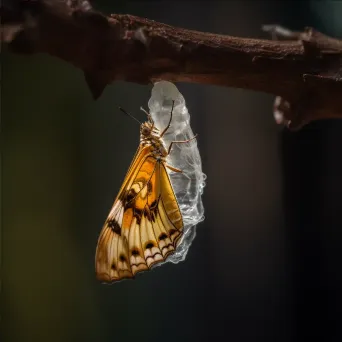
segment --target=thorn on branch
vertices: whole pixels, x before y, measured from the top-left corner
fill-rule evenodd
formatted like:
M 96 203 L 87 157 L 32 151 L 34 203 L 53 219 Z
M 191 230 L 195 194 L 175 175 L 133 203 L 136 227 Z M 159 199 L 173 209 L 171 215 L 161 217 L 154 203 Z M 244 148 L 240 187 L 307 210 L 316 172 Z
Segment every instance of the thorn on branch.
M 262 26 L 262 30 L 270 34 L 273 40 L 278 40 L 279 38 L 283 39 L 292 40 L 298 40 L 300 37 L 302 33 L 298 32 L 292 31 L 279 25 L 273 24 L 269 25 L 264 25 Z
M 151 40 L 151 39 L 147 34 L 147 29 L 145 28 L 140 28 L 136 30 L 135 30 L 133 34 L 135 39 L 139 41 L 146 46 L 148 46 Z

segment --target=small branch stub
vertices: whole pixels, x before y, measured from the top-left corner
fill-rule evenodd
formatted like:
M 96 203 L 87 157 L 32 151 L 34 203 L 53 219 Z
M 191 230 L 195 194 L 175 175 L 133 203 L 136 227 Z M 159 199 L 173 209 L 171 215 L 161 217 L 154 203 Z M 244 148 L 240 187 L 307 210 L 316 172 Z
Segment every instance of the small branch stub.
M 342 41 L 328 37 L 317 31 L 311 28 L 307 27 L 304 32 L 294 32 L 277 25 L 264 25 L 263 30 L 270 33 L 273 40 L 280 40 L 297 39 L 303 43 L 304 50 L 309 57 L 316 58 L 321 58 L 324 53 L 328 53 L 336 57 L 332 59 L 330 69 L 325 70 L 322 75 L 316 74 L 303 74 L 303 80 L 308 87 L 308 92 L 293 103 L 291 104 L 284 98 L 280 96 L 275 97 L 273 112 L 275 119 L 278 124 L 284 124 L 293 130 L 298 130 L 306 124 L 313 120 L 325 118 L 341 118 L 339 105 L 332 111 L 325 110 L 323 104 L 321 111 L 313 107 L 317 102 L 317 98 L 314 98 L 315 93 L 309 93 L 314 90 L 322 97 L 324 96 L 326 101 L 331 101 L 330 105 L 332 107 L 339 93 L 341 93 L 339 88 L 342 80 Z M 332 93 L 328 94 L 331 89 Z

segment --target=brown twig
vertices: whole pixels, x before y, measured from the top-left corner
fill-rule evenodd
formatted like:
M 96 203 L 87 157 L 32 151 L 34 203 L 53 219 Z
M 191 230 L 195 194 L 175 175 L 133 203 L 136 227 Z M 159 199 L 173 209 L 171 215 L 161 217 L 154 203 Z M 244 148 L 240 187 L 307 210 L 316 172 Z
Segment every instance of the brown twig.
M 84 1 L 25 0 L 18 3 L 25 2 L 25 11 L 21 11 L 20 22 L 6 21 L 13 9 L 2 9 L 2 36 L 6 40 L 11 51 L 22 54 L 44 52 L 62 59 L 82 69 L 94 98 L 98 98 L 107 84 L 117 80 L 122 80 L 139 83 L 146 83 L 162 79 L 177 82 L 191 82 L 241 88 L 264 92 L 280 96 L 291 104 L 291 109 L 287 115 L 293 129 L 299 128 L 304 124 L 313 120 L 329 118 L 342 118 L 342 41 L 328 37 L 310 28 L 302 32 L 283 31 L 289 40 L 281 41 L 249 39 L 199 32 L 177 28 L 150 20 L 129 15 L 114 14 L 108 17 L 94 11 L 89 7 L 83 5 Z M 282 34 L 278 26 L 263 27 L 274 34 Z

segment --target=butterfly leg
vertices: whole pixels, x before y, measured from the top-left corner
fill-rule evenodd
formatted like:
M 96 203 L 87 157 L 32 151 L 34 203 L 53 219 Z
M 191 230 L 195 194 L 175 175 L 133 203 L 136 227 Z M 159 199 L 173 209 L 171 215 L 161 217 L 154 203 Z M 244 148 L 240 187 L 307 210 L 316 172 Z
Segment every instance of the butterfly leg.
M 160 133 L 160 138 L 163 137 L 163 136 L 169 128 L 171 124 L 173 112 L 174 104 L 175 101 L 173 99 L 172 103 L 172 107 L 171 110 L 170 119 L 168 124 L 161 134 Z
M 187 143 L 193 140 L 194 139 L 199 135 L 197 133 L 195 136 L 187 140 L 181 141 L 172 141 L 169 146 L 167 155 L 169 155 L 171 151 L 172 147 L 173 144 L 176 143 Z
M 166 167 L 175 172 L 182 173 L 183 171 L 177 168 L 171 166 L 167 164 L 165 164 Z

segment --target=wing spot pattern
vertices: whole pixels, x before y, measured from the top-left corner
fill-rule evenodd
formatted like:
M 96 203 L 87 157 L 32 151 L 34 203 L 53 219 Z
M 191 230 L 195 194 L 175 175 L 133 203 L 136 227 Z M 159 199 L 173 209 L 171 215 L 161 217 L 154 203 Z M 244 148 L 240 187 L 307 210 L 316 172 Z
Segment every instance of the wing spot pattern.
M 131 254 L 132 256 L 136 256 L 140 255 L 140 251 L 136 248 L 135 248 L 131 250 Z
M 161 233 L 163 234 L 160 234 L 159 239 L 158 237 L 159 241 L 165 240 L 167 237 L 167 235 L 165 233 Z
M 119 258 L 121 262 L 126 262 L 127 260 L 125 256 L 126 255 L 121 254 Z
M 154 247 L 155 247 L 155 243 L 152 241 L 148 241 L 146 244 L 145 249 L 150 249 Z
M 169 235 L 170 237 L 176 233 L 177 231 L 174 229 L 170 229 L 169 231 Z
M 107 226 L 111 228 L 113 232 L 119 235 L 121 235 L 121 228 L 119 224 L 116 220 L 117 219 L 111 219 L 107 221 Z

